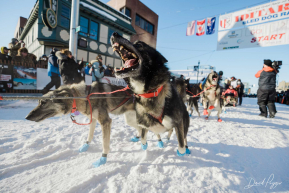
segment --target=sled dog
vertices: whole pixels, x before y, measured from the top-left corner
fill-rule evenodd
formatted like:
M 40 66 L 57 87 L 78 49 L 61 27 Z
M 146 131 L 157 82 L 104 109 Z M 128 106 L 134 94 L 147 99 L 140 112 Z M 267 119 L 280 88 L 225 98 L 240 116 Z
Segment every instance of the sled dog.
M 193 97 L 193 95 L 196 95 L 200 93 L 201 91 L 201 90 L 198 84 L 191 84 L 189 83 L 189 79 L 186 80 L 187 91 L 190 91 L 186 93 L 187 95 L 187 102 L 188 100 L 187 107 L 187 111 L 190 112 L 191 112 L 190 115 L 191 116 L 193 112 L 193 106 L 195 110 L 197 112 L 199 117 L 200 117 L 200 115 L 198 107 L 198 101 L 200 97 L 200 96 Z
M 221 97 L 220 87 L 218 84 L 218 78 L 219 78 L 218 74 L 214 71 L 209 74 L 203 87 L 203 91 L 204 90 L 206 91 L 201 94 L 202 96 L 202 101 L 204 109 L 204 115 L 209 115 L 205 118 L 208 119 L 210 115 L 212 110 L 215 109 L 218 111 L 217 116 L 218 116 L 218 120 L 219 122 L 223 121 L 220 119 L 220 114 L 222 111 L 220 96 Z
M 184 103 L 174 87 L 170 82 L 170 74 L 165 64 L 167 61 L 159 52 L 145 43 L 140 41 L 135 42 L 134 44 L 119 35 L 118 33 L 114 32 L 111 37 L 111 44 L 114 50 L 122 57 L 123 67 L 115 72 L 116 77 L 125 79 L 128 85 L 133 92 L 135 97 L 135 105 L 137 124 L 142 128 L 141 139 L 141 144 L 143 149 L 147 149 L 147 135 L 148 129 L 158 135 L 174 128 L 176 133 L 179 145 L 178 146 L 177 155 L 182 156 L 189 152 L 186 138 L 189 125 L 189 116 Z
M 129 90 L 125 91 L 119 92 L 108 95 L 109 94 L 97 95 L 92 95 L 91 97 L 103 96 L 110 97 L 120 97 L 118 98 L 105 98 L 91 99 L 92 113 L 92 122 L 90 125 L 89 133 L 84 147 L 88 148 L 88 145 L 92 140 L 97 121 L 100 123 L 102 131 L 103 139 L 103 148 L 102 157 L 96 162 L 94 164 L 96 167 L 105 163 L 106 162 L 106 158 L 110 150 L 110 142 L 111 118 L 109 117 L 109 113 L 117 115 L 124 114 L 126 123 L 131 126 L 138 130 L 142 130 L 138 126 L 136 122 L 136 116 L 134 104 L 131 97 L 128 101 L 127 97 L 131 96 L 132 92 Z M 57 97 L 87 97 L 85 82 L 80 82 L 82 83 L 63 86 L 53 91 L 48 92 L 44 97 L 51 97 L 51 99 L 39 100 L 38 106 L 31 111 L 27 116 L 26 119 L 32 121 L 39 122 L 48 118 L 53 117 L 59 115 L 69 114 L 71 112 L 73 104 L 73 99 L 57 99 Z M 94 82 L 91 86 L 90 92 L 109 92 L 121 89 L 124 87 L 107 84 Z M 89 103 L 85 100 L 79 99 L 75 99 L 76 105 L 77 110 L 83 114 L 90 118 L 91 117 Z M 120 104 L 125 103 L 122 105 Z

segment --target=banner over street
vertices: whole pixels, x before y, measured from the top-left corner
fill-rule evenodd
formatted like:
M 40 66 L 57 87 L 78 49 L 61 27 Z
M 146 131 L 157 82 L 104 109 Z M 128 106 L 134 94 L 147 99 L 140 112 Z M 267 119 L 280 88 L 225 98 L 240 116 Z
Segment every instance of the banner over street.
M 231 29 L 239 27 L 257 24 L 287 18 L 289 17 L 289 0 L 279 0 L 281 1 L 276 1 L 249 8 L 228 14 L 224 15 L 219 16 L 219 31 Z

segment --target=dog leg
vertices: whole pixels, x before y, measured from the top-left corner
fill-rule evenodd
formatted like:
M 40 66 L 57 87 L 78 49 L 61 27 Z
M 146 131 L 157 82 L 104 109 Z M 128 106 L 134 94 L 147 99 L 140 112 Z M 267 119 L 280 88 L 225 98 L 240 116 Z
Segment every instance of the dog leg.
M 200 114 L 198 108 L 198 101 L 196 100 L 193 101 L 194 105 L 194 108 L 196 112 L 197 112 L 199 117 L 200 117 Z
M 186 151 L 186 149 L 184 143 L 185 142 L 184 137 L 184 132 L 183 123 L 181 123 L 178 125 L 179 126 L 175 128 L 175 130 L 177 137 L 179 145 L 177 152 L 177 155 L 180 156 L 184 156 Z
M 87 151 L 89 147 L 89 142 L 90 144 L 93 138 L 94 133 L 97 122 L 97 120 L 96 119 L 92 119 L 92 124 L 91 122 L 89 132 L 86 143 L 79 148 L 79 152 L 83 152 Z
M 204 112 L 203 113 L 204 115 L 208 115 L 207 107 L 208 105 L 207 104 L 208 100 L 205 98 L 203 98 L 203 102 Z
M 222 122 L 222 118 L 221 120 L 220 115 L 222 111 L 221 105 L 220 107 L 219 105 L 217 111 L 218 109 L 217 117 L 218 115 L 218 122 Z
M 147 141 L 147 134 L 148 130 L 143 128 L 141 134 L 141 146 L 143 150 L 146 150 L 148 146 Z
M 99 115 L 98 120 L 100 124 L 102 129 L 103 143 L 103 149 L 102 156 L 100 159 L 93 163 L 94 168 L 95 167 L 98 167 L 106 163 L 107 159 L 107 154 L 109 153 L 110 149 L 110 141 L 111 123 L 112 121 L 108 114 L 106 110 L 103 109 L 99 111 L 103 113 Z
M 161 139 L 161 136 L 158 134 L 157 133 L 158 142 L 157 146 L 160 148 L 164 148 L 164 145 Z
M 128 125 L 135 128 L 136 129 L 138 133 L 137 136 L 132 137 L 131 140 L 133 142 L 138 142 L 141 134 L 141 130 L 143 129 L 139 128 L 139 127 L 136 120 L 136 111 L 131 110 L 124 113 L 124 115 L 125 121 L 127 124 Z
M 187 136 L 184 141 L 185 142 L 186 152 L 184 153 L 189 154 L 191 153 L 188 147 L 187 140 Z

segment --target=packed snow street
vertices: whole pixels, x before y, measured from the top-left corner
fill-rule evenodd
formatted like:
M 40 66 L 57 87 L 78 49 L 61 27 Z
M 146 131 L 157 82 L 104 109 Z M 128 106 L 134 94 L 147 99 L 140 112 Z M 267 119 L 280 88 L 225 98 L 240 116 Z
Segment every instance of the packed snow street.
M 129 139 L 136 134 L 136 129 L 125 125 L 123 116 L 111 115 L 112 120 L 110 153 L 106 164 L 97 168 L 92 167 L 92 163 L 101 157 L 102 145 L 102 135 L 99 123 L 96 127 L 94 138 L 87 152 L 79 153 L 78 149 L 86 139 L 90 126 L 79 126 L 72 123 L 69 116 L 65 116 L 50 118 L 38 123 L 25 120 L 25 116 L 37 105 L 37 101 L 1 101 L 0 106 L 0 192 L 287 192 L 289 188 L 289 106 L 276 104 L 278 115 L 273 119 L 266 119 L 258 116 L 258 111 L 256 99 L 244 98 L 243 105 L 237 108 L 227 108 L 226 113 L 222 113 L 223 122 L 218 122 L 215 111 L 207 122 L 202 115 L 200 119 L 195 112 L 191 118 L 188 135 L 188 144 L 191 154 L 180 158 L 175 154 L 177 147 L 176 135 L 172 135 L 170 142 L 166 143 L 163 149 L 157 148 L 157 138 L 152 132 L 148 132 L 148 147 L 146 151 L 142 150 L 140 142 L 133 143 Z M 88 118 L 81 115 L 77 118 L 79 122 L 88 122 Z M 167 134 L 163 134 L 161 138 L 165 138 Z

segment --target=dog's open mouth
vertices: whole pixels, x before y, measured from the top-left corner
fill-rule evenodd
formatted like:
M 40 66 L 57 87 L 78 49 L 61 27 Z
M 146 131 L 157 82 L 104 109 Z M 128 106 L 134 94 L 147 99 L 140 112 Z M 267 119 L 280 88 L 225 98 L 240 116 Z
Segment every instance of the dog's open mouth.
M 112 46 L 113 50 L 119 54 L 123 61 L 123 67 L 119 68 L 121 69 L 116 71 L 118 72 L 126 72 L 134 70 L 139 66 L 139 59 L 136 54 L 131 51 L 118 43 L 114 43 Z
M 212 80 L 216 82 L 218 77 L 215 75 L 213 75 Z

